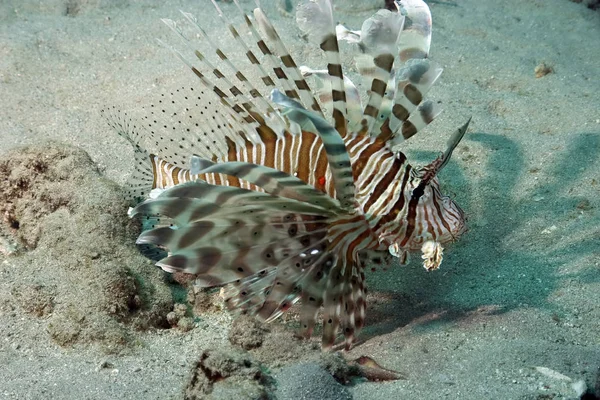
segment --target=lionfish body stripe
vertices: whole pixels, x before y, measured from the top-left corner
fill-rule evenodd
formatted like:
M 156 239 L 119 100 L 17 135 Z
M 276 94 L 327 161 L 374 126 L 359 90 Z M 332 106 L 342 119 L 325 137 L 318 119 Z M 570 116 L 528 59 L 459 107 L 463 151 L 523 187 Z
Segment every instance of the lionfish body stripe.
M 437 176 L 466 131 L 468 123 L 456 130 L 443 154 L 426 167 L 414 168 L 396 147 L 430 123 L 440 111 L 423 97 L 442 71 L 428 58 L 431 29 L 430 14 L 423 0 L 408 0 L 398 3 L 398 12 L 381 10 L 365 22 L 360 33 L 335 25 L 330 0 L 313 0 L 299 5 L 297 20 L 307 39 L 325 52 L 326 70 L 298 67 L 272 24 L 260 9 L 254 10 L 254 20 L 244 14 L 245 28 L 250 35 L 241 35 L 213 0 L 216 9 L 249 65 L 242 71 L 188 12 L 183 14 L 211 51 L 201 52 L 173 20 L 163 20 L 180 37 L 195 63 L 178 50 L 172 49 L 196 75 L 201 88 L 177 89 L 151 105 L 139 124 L 114 109 L 104 111 L 111 125 L 134 146 L 136 167 L 129 184 L 128 197 L 137 201 L 129 216 L 143 216 L 144 230 L 136 243 L 166 271 L 195 274 L 201 286 L 226 285 L 226 304 L 271 321 L 300 301 L 301 334 L 308 337 L 314 329 L 319 309 L 323 308 L 323 349 L 331 348 L 341 328 L 348 349 L 364 323 L 366 313 L 365 262 L 379 263 L 394 255 L 405 261 L 409 251 L 422 250 L 425 268 L 436 269 L 442 259 L 442 244 L 456 240 L 466 228 L 462 209 L 440 192 Z M 370 91 L 364 108 L 356 86 L 343 74 L 338 39 L 358 43 L 357 67 Z M 309 79 L 319 88 L 312 92 Z M 216 61 L 206 58 L 216 53 Z M 251 83 L 252 74 L 260 79 Z

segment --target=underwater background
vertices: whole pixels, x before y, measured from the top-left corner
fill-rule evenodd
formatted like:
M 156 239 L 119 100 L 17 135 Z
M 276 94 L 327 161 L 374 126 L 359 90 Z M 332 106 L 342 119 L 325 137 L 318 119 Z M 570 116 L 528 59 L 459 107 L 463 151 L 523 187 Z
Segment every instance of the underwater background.
M 114 105 L 134 113 L 159 98 L 162 92 L 196 84 L 194 76 L 156 38 L 169 43 L 176 40 L 160 18 L 182 19 L 179 9 L 195 14 L 209 32 L 227 39 L 226 31 L 209 1 L 62 0 L 40 1 L 4 1 L 0 5 L 0 397 L 8 399 L 164 399 L 168 398 L 391 399 L 592 399 L 600 396 L 600 13 L 596 1 L 540 0 L 461 0 L 428 2 L 433 16 L 431 59 L 444 66 L 444 73 L 428 95 L 445 109 L 436 121 L 402 148 L 411 159 L 425 164 L 443 150 L 449 134 L 472 115 L 471 127 L 441 177 L 443 190 L 457 200 L 467 215 L 469 232 L 447 248 L 441 269 L 427 274 L 416 255 L 408 266 L 393 265 L 389 270 L 368 273 L 368 315 L 359 343 L 343 355 L 321 354 L 319 340 L 296 341 L 294 314 L 265 325 L 223 311 L 218 292 L 198 290 L 188 278 L 166 275 L 138 253 L 133 243 L 140 229 L 127 218 L 121 187 L 133 169 L 133 149 L 101 118 L 100 109 Z M 324 61 L 306 47 L 294 20 L 294 1 L 262 1 L 262 5 L 296 60 L 321 68 Z M 384 4 L 384 0 L 333 2 L 337 21 L 356 29 Z M 374 361 L 396 379 L 373 382 L 356 372 L 362 356 Z M 238 24 L 242 21 L 233 4 L 222 0 L 218 5 Z M 249 13 L 255 2 L 245 0 L 241 6 Z M 235 49 L 232 42 L 221 40 L 223 47 Z

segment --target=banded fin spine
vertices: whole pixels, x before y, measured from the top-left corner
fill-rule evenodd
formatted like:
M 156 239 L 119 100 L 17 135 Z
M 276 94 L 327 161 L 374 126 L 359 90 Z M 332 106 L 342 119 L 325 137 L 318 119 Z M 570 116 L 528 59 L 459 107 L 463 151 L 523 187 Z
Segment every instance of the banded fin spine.
M 432 22 L 430 9 L 423 0 L 404 0 L 400 1 L 396 0 L 396 4 L 400 12 L 408 21 L 398 41 L 399 58 L 401 62 L 405 62 L 411 59 L 423 59 L 428 57 L 430 47 L 432 32 Z
M 379 138 L 381 140 L 392 140 L 393 146 L 411 137 L 431 122 L 442 111 L 437 105 L 429 100 L 424 100 L 424 97 L 442 73 L 442 68 L 432 61 L 424 59 L 410 59 L 402 68 L 397 71 L 394 101 L 392 111 L 382 129 Z
M 361 39 L 359 46 L 362 53 L 356 57 L 356 64 L 360 73 L 366 81 L 365 85 L 371 89 L 367 104 L 364 108 L 361 132 L 365 133 L 372 132 L 381 125 L 386 115 L 380 115 L 380 108 L 389 83 L 391 70 L 394 64 L 395 53 L 397 49 L 396 44 L 404 24 L 404 18 L 401 14 L 380 9 L 375 15 L 364 22 L 361 29 Z
M 233 0 L 239 11 L 243 16 L 246 24 L 257 46 L 265 58 L 269 63 L 274 73 L 287 96 L 299 100 L 301 99 L 298 93 L 292 84 L 290 80 L 280 65 L 280 62 L 268 46 L 256 28 L 247 14 L 242 9 L 238 0 Z M 271 86 L 269 81 L 265 81 L 266 86 Z M 271 78 L 268 79 L 272 82 Z
M 171 30 L 177 34 L 184 43 L 195 55 L 202 64 L 215 75 L 217 82 L 221 82 L 227 87 L 229 92 L 234 96 L 231 100 L 222 87 L 213 82 L 178 51 L 165 44 L 165 46 L 173 51 L 196 75 L 207 89 L 212 90 L 224 105 L 228 106 L 230 116 L 236 119 L 239 123 L 248 125 L 251 129 L 245 129 L 246 133 L 254 142 L 264 138 L 262 137 L 258 138 L 256 134 L 270 138 L 277 134 L 267 125 L 259 112 L 256 112 L 252 103 L 237 86 L 232 83 L 225 75 L 198 50 L 193 48 L 191 44 L 173 20 L 169 19 L 161 19 Z M 240 137 L 243 141 L 248 139 L 236 134 L 235 138 Z M 244 142 L 237 142 L 241 145 Z
M 315 85 L 313 87 L 321 104 L 325 109 L 327 115 L 332 114 L 333 110 L 332 79 L 327 70 L 315 70 L 305 66 L 300 66 L 300 71 L 304 77 L 313 77 Z M 346 101 L 346 117 L 348 124 L 347 130 L 351 132 L 358 126 L 362 118 L 362 107 L 360 95 L 357 88 L 349 78 L 344 75 L 344 85 Z
M 345 84 L 339 52 L 339 47 L 336 34 L 332 11 L 332 5 L 330 0 L 319 0 L 312 2 L 306 2 L 299 5 L 298 7 L 296 19 L 298 25 L 305 33 L 310 41 L 318 44 L 325 54 L 327 62 L 327 69 L 331 86 L 332 114 L 334 125 L 340 136 L 345 137 L 347 133 L 347 113 Z
M 300 72 L 297 65 L 279 36 L 276 30 L 262 10 L 259 8 L 254 9 L 254 17 L 263 33 L 269 40 L 279 54 L 279 57 L 285 69 L 287 75 L 292 79 L 298 91 L 302 103 L 308 108 L 322 116 L 323 115 L 321 109 L 313 95 L 308 84 Z M 288 95 L 288 97 L 294 97 Z
M 262 125 L 265 125 L 264 116 L 273 116 L 271 123 L 275 123 L 276 118 L 279 128 L 283 129 L 285 125 L 284 121 L 279 118 L 279 115 L 239 69 L 231 62 L 227 56 L 214 42 L 211 38 L 198 23 L 197 19 L 192 14 L 181 11 L 182 15 L 193 25 L 217 55 L 227 66 L 231 70 L 238 81 L 240 82 L 252 99 L 243 94 L 219 69 L 215 68 L 213 72 L 217 77 L 222 76 L 230 87 L 230 91 L 234 96 L 239 97 L 242 101 L 242 105 L 254 119 Z M 220 9 L 213 0 L 213 4 L 222 19 L 227 22 Z M 255 103 L 258 112 L 254 111 Z M 243 43 L 240 37 L 239 43 Z M 197 55 L 200 54 L 196 49 Z M 278 133 L 282 130 L 276 130 Z

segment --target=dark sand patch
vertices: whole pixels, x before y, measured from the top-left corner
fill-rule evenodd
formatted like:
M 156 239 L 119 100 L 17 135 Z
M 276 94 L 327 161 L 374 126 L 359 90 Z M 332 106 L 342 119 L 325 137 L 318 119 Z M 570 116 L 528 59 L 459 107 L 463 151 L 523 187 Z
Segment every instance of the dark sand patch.
M 205 399 L 224 400 L 228 399 L 235 400 L 256 400 L 273 398 L 270 388 L 274 382 L 264 370 L 264 367 L 252 359 L 248 354 L 224 349 L 204 350 L 200 356 L 198 361 L 194 363 L 184 393 L 184 399 L 188 400 Z

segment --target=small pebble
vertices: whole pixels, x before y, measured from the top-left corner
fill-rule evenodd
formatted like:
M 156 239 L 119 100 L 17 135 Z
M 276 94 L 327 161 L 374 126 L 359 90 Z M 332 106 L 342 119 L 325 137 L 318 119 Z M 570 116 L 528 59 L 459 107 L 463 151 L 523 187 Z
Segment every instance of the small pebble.
M 553 68 L 544 63 L 540 63 L 540 64 L 536 66 L 534 70 L 535 76 L 536 78 L 540 78 L 553 72 Z

